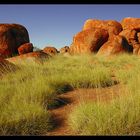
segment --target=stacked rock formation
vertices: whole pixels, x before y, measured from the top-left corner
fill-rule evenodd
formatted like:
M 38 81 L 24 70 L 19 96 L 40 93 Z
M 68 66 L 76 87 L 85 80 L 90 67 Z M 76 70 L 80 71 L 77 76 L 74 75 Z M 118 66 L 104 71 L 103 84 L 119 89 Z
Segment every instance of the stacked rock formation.
M 140 45 L 140 18 L 133 18 L 127 17 L 129 18 L 124 18 L 120 23 L 114 20 L 106 20 L 90 19 L 86 21 L 81 32 L 77 33 L 73 38 L 73 41 L 71 45 L 70 46 L 70 50 L 71 54 L 84 53 L 97 53 L 97 55 L 107 55 L 105 56 L 116 54 L 124 53 L 124 52 L 136 54 L 140 54 L 140 49 L 139 51 Z
M 98 52 L 103 44 L 109 40 L 109 41 L 111 40 L 122 31 L 122 27 L 120 23 L 114 20 L 108 20 L 106 21 L 104 20 L 90 19 L 86 21 L 83 27 L 83 30 L 75 35 L 73 38 L 73 42 L 70 47 L 71 54 L 72 53 L 83 53 L 88 52 L 92 53 L 94 52 Z

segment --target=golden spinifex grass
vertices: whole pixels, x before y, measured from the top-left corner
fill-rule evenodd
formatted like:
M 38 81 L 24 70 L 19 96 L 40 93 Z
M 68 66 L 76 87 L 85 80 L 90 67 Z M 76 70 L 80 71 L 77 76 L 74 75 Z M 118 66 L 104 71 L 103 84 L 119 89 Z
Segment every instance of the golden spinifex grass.
M 138 56 L 120 55 L 122 56 L 115 57 L 111 60 L 109 62 L 111 64 L 108 68 L 116 68 L 115 75 L 119 82 L 124 84 L 126 88 L 118 89 L 118 93 L 119 92 L 121 91 L 122 95 L 115 99 L 114 99 L 108 103 L 103 102 L 99 101 L 95 102 L 84 102 L 74 108 L 73 112 L 70 114 L 69 119 L 69 123 L 70 127 L 74 130 L 80 135 L 139 135 L 140 133 L 140 86 L 139 88 L 140 81 L 140 77 L 137 75 L 140 75 L 140 60 Z M 105 65 L 108 65 L 108 61 L 107 63 L 106 61 Z M 132 67 L 125 67 L 126 65 Z
M 34 135 L 47 134 L 48 131 L 53 128 L 54 124 L 51 115 L 47 110 L 60 104 L 57 101 L 58 95 L 68 91 L 69 90 L 77 88 L 98 88 L 103 87 L 110 86 L 116 83 L 112 78 L 112 70 L 115 75 L 119 83 L 127 79 L 129 80 L 130 75 L 123 78 L 122 79 L 120 74 L 122 69 L 124 65 L 128 64 L 132 64 L 136 65 L 139 60 L 136 56 L 131 56 L 125 55 L 116 57 L 109 59 L 102 57 L 98 57 L 94 55 L 85 55 L 69 56 L 67 57 L 59 55 L 52 58 L 48 59 L 41 64 L 30 61 L 21 62 L 16 64 L 19 68 L 17 71 L 8 73 L 4 75 L 0 81 L 0 113 L 1 111 L 0 120 L 0 135 Z M 74 123 L 74 120 L 79 117 L 74 114 L 73 123 L 78 126 L 72 128 L 79 130 L 78 124 L 81 125 L 78 121 Z M 92 116 L 90 110 L 87 116 Z M 123 72 L 129 72 L 125 68 Z M 84 127 L 88 128 L 87 122 Z M 85 131 L 85 134 L 88 134 L 88 132 Z M 98 109 L 96 107 L 95 113 Z M 83 115 L 83 120 L 85 119 Z M 79 111 L 82 109 L 78 109 Z

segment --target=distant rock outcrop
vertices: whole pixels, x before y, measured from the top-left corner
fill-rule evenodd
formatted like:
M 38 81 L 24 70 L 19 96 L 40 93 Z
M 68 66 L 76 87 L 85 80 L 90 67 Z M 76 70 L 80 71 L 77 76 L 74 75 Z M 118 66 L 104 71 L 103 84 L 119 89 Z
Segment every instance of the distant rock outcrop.
M 64 56 L 69 57 L 71 55 L 70 51 L 70 47 L 69 46 L 66 46 L 62 47 L 59 51 L 59 53 L 63 55 Z
M 49 54 L 51 56 L 55 55 L 59 52 L 58 51 L 55 47 L 50 46 L 46 46 L 43 50 L 43 52 Z
M 33 44 L 31 43 L 26 43 L 22 45 L 18 48 L 18 52 L 20 55 L 23 54 L 31 52 L 33 52 Z
M 7 58 L 5 57 L 10 57 L 16 54 L 18 54 L 18 47 L 25 43 L 28 43 L 29 41 L 29 37 L 28 32 L 24 26 L 17 24 L 0 24 L 0 57 Z
M 97 52 L 100 48 L 108 39 L 109 35 L 107 31 L 104 29 L 96 28 L 92 29 L 94 28 L 90 29 L 84 30 L 76 34 L 73 38 L 73 42 L 70 47 L 70 51 L 72 54 L 81 53 L 88 53 Z
M 69 46 L 65 46 L 61 48 L 59 52 L 62 54 L 66 53 L 70 53 L 70 49 Z

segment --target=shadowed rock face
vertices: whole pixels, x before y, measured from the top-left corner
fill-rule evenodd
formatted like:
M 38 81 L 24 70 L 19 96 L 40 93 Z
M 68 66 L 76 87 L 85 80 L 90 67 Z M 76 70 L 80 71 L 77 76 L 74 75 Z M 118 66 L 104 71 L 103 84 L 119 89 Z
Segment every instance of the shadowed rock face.
M 18 54 L 18 50 L 17 50 L 19 46 L 25 43 L 28 43 L 29 41 L 29 37 L 28 32 L 24 26 L 17 24 L 0 24 L 0 57 L 4 57 L 3 58 L 9 57 L 15 54 Z
M 70 47 L 70 52 L 71 54 L 80 53 L 88 53 L 97 52 L 102 45 L 107 41 L 109 36 L 108 32 L 104 29 L 96 28 L 97 29 L 92 29 L 84 30 L 76 34 L 73 38 L 73 42 Z
M 69 46 L 64 46 L 66 47 L 62 47 L 60 50 L 61 55 L 62 54 L 66 53 L 70 53 L 70 49 Z
M 58 51 L 55 47 L 47 46 L 43 49 L 43 52 L 49 54 L 51 56 L 55 55 L 59 52 Z
M 26 43 L 22 45 L 18 48 L 18 52 L 20 55 L 23 54 L 31 52 L 33 52 L 33 44 L 31 43 Z
M 130 45 L 134 45 L 132 43 L 133 40 L 136 40 L 137 36 L 136 38 L 137 33 L 136 30 L 128 29 L 126 29 L 119 33 L 119 35 L 120 35 L 126 38 L 126 39 Z
M 140 43 L 140 32 L 138 32 L 137 35 L 138 42 Z
M 140 44 L 138 40 L 137 33 L 137 31 L 133 29 L 126 29 L 122 31 L 122 33 L 121 31 L 119 35 L 123 36 L 127 41 L 128 42 L 131 47 L 132 45 L 133 50 L 131 51 L 135 54 L 139 53 L 138 52 L 139 47 L 140 49 Z
M 99 50 L 97 54 L 98 55 L 110 56 L 111 55 L 118 54 L 126 52 L 132 52 L 133 50 L 132 46 L 130 46 L 125 38 L 119 35 L 116 36 L 108 41 L 102 45 L 102 46 Z
M 89 19 L 84 23 L 83 30 L 85 30 L 95 28 L 99 28 L 107 30 L 109 34 L 109 38 L 113 37 L 114 35 L 118 35 L 122 30 L 122 25 L 118 22 L 114 20 L 103 20 L 93 19 Z
M 24 54 L 22 54 L 18 56 L 12 57 L 5 60 L 8 60 L 10 62 L 18 62 L 19 61 L 20 63 L 20 60 L 31 60 L 36 62 L 40 62 L 44 60 L 45 59 L 49 58 L 49 55 L 41 51 L 36 52 L 38 51 L 34 52 L 32 52 Z
M 137 54 L 139 55 L 139 53 L 138 53 L 140 48 L 140 18 L 136 18 L 128 17 L 126 18 L 124 18 L 121 22 L 123 29 L 123 30 L 121 33 L 120 31 L 120 35 L 124 36 L 127 40 L 130 46 L 131 45 L 133 48 L 133 54 Z

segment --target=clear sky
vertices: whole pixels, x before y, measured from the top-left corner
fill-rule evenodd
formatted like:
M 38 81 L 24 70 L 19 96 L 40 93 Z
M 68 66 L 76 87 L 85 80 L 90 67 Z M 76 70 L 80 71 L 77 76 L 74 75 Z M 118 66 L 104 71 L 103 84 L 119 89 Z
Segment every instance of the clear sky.
M 118 4 L 120 5 L 114 4 L 97 4 L 85 4 L 78 5 L 76 4 L 69 5 L 63 4 L 64 5 L 56 4 L 57 5 L 43 4 L 37 4 L 19 5 L 21 4 L 15 5 L 10 4 L 8 5 L 0 5 L 0 23 L 16 23 L 21 24 L 25 26 L 29 33 L 30 38 L 30 42 L 32 42 L 34 46 L 36 46 L 40 48 L 44 48 L 46 46 L 50 45 L 55 47 L 58 49 L 66 45 L 68 45 L 68 46 L 72 43 L 73 35 L 80 31 L 81 31 L 85 21 L 90 18 L 93 19 L 98 19 L 107 20 L 111 19 L 119 21 L 123 19 L 125 17 L 135 17 L 140 18 L 140 4 Z

